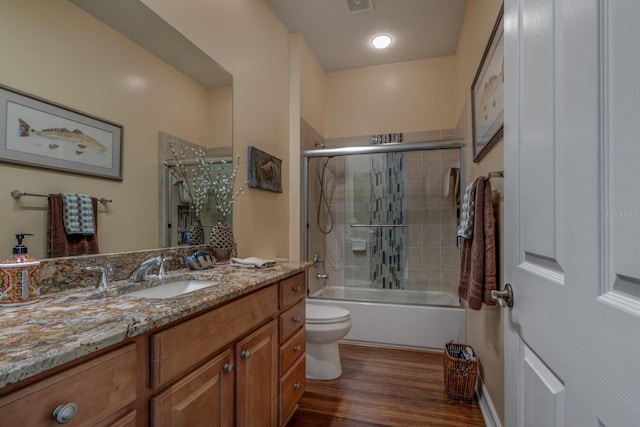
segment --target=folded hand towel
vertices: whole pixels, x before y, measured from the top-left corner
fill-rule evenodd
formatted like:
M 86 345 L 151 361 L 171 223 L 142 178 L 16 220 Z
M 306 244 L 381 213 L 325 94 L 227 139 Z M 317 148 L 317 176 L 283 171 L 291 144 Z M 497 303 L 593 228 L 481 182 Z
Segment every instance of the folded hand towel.
M 253 257 L 243 259 L 239 258 L 230 258 L 230 266 L 249 268 L 263 268 L 272 267 L 276 265 L 276 261 L 271 259 L 264 259 Z
M 92 203 L 91 197 L 83 194 L 61 193 L 63 208 L 63 218 L 65 230 L 67 234 L 95 235 L 95 215 Z

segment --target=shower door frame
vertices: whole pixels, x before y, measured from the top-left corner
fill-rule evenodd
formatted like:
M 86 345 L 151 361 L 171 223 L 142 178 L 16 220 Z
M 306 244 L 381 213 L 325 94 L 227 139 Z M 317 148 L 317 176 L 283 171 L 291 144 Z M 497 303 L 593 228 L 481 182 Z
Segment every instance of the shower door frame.
M 308 218 L 309 202 L 308 198 L 309 194 L 309 161 L 313 158 L 332 157 L 365 154 L 370 154 L 447 149 L 460 149 L 460 180 L 461 186 L 466 184 L 466 147 L 464 139 L 446 139 L 432 141 L 405 143 L 394 143 L 360 146 L 355 146 L 332 148 L 324 148 L 308 150 L 303 151 L 302 189 L 301 230 L 301 247 L 302 259 L 306 260 L 310 260 L 308 250 L 308 235 L 309 225 Z

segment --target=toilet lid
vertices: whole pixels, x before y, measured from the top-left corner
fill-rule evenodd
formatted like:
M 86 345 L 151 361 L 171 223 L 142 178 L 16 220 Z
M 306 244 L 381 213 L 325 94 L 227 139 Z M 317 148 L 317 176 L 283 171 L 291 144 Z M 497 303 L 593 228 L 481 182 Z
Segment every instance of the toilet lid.
M 306 304 L 306 322 L 315 324 L 328 323 L 336 323 L 348 320 L 350 317 L 350 312 L 346 309 L 334 306 L 313 304 Z

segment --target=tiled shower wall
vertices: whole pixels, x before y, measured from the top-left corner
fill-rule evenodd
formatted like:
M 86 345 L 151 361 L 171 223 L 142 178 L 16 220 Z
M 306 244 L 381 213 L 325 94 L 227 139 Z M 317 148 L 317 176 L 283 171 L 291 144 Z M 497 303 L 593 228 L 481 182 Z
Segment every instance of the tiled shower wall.
M 370 197 L 372 161 L 364 156 L 339 156 L 329 159 L 324 168 L 326 158 L 314 158 L 309 161 L 308 251 L 310 260 L 316 252 L 325 260 L 325 266 L 311 270 L 309 285 L 311 293 L 325 285 L 370 287 L 377 262 L 371 258 L 376 232 L 370 228 L 352 228 L 351 224 L 378 223 L 380 219 L 370 217 L 375 211 Z M 456 149 L 407 152 L 401 154 L 405 176 L 402 218 L 408 226 L 402 234 L 403 253 L 396 258 L 402 267 L 397 276 L 400 282 L 397 287 L 406 289 L 456 292 L 459 274 L 459 251 L 456 246 L 456 206 L 453 197 L 444 197 L 444 179 L 451 166 L 460 160 L 460 151 Z M 369 145 L 368 136 L 323 140 L 306 122 L 301 123 L 303 149 L 312 149 L 316 143 L 324 143 L 326 147 Z M 448 130 L 404 133 L 404 142 L 439 140 L 456 137 L 456 130 Z M 324 199 L 320 199 L 319 177 L 324 169 L 324 195 L 331 211 L 329 216 Z M 329 277 L 327 281 L 314 279 L 316 273 L 327 273 Z M 317 217 L 319 199 L 320 203 L 320 220 L 318 225 Z

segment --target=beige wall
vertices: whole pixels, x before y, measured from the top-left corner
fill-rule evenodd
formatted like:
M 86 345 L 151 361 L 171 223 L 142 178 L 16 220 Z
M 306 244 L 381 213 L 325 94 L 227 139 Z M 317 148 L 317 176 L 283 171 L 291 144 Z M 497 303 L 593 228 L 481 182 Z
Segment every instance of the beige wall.
M 233 144 L 233 86 L 226 86 L 224 87 L 216 88 L 209 90 L 209 119 L 208 128 L 209 132 L 208 147 L 231 147 Z
M 462 29 L 455 58 L 455 105 L 459 112 L 465 112 L 467 127 L 466 131 L 468 144 L 467 155 L 467 183 L 481 176 L 486 176 L 489 172 L 504 170 L 503 151 L 503 142 L 501 141 L 478 163 L 474 163 L 471 144 L 471 114 L 470 89 L 485 48 L 498 15 L 502 2 L 497 0 L 468 0 Z M 497 307 L 484 306 L 480 311 L 467 309 L 467 341 L 475 349 L 481 363 L 481 376 L 501 423 L 504 424 L 504 365 L 503 320 L 504 311 Z M 496 178 L 491 180 L 496 209 L 498 244 L 501 270 L 498 279 L 501 287 L 503 259 L 503 179 Z
M 300 70 L 301 100 L 301 113 L 300 117 L 306 121 L 309 125 L 322 135 L 324 134 L 325 114 L 324 106 L 325 102 L 325 72 L 303 37 L 300 44 L 301 64 Z
M 247 148 L 252 145 L 281 159 L 283 166 L 283 193 L 275 193 L 250 188 L 238 200 L 234 208 L 234 231 L 238 246 L 238 255 L 242 257 L 254 256 L 265 257 L 289 257 L 289 218 L 290 177 L 289 136 L 289 92 L 288 31 L 273 13 L 264 0 L 249 0 L 239 1 L 217 0 L 202 1 L 194 0 L 142 0 L 147 5 L 232 74 L 234 79 L 233 122 L 234 153 L 241 156 L 242 165 L 238 176 L 246 176 Z
M 45 255 L 46 198 L 24 197 L 17 203 L 9 195 L 13 189 L 42 194 L 65 192 L 84 193 L 113 199 L 113 203 L 99 209 L 99 239 L 102 252 L 142 249 L 157 246 L 158 212 L 157 163 L 157 131 L 161 130 L 206 146 L 208 141 L 207 115 L 208 95 L 205 89 L 65 0 L 3 0 L 0 19 L 0 76 L 0 83 L 5 85 L 120 124 L 124 126 L 123 163 L 123 182 L 9 164 L 0 163 L 0 224 L 0 257 L 9 256 L 15 232 L 30 232 L 36 235 L 26 240 L 32 255 L 41 258 Z
M 324 138 L 333 138 L 397 132 L 406 132 L 453 128 L 456 124 L 459 112 L 453 110 L 451 91 L 454 83 L 454 72 L 455 58 L 450 56 L 431 59 L 411 61 L 330 73 L 326 75 L 325 119 Z

